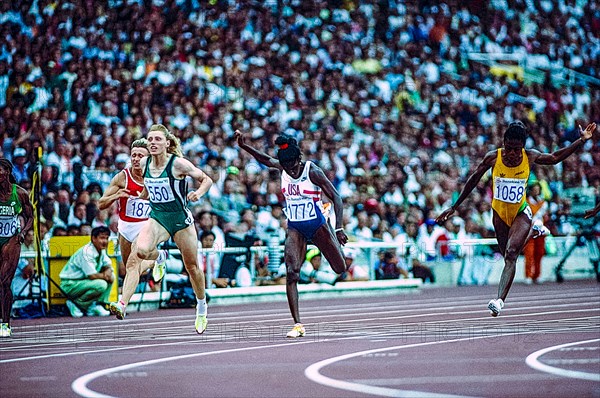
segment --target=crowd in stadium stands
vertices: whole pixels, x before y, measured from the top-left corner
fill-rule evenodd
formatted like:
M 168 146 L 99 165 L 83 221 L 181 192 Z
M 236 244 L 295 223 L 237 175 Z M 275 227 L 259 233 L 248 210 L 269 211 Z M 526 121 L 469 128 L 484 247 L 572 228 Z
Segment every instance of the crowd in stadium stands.
M 19 184 L 29 189 L 38 146 L 43 148 L 42 201 L 43 232 L 50 234 L 88 234 L 91 227 L 103 224 L 116 231 L 115 211 L 98 212 L 96 202 L 114 174 L 127 165 L 130 143 L 145 134 L 152 123 L 163 123 L 182 140 L 184 154 L 217 182 L 205 198 L 190 205 L 196 215 L 207 209 L 216 216 L 218 234 L 253 232 L 264 241 L 284 223 L 279 205 L 282 201 L 277 174 L 262 167 L 237 147 L 233 137 L 236 128 L 251 134 L 254 146 L 274 153 L 274 140 L 281 132 L 298 138 L 305 156 L 319 163 L 345 200 L 344 227 L 351 239 L 405 242 L 416 238 L 425 247 L 421 262 L 434 253 L 438 238 L 491 236 L 490 187 L 484 182 L 445 226 L 433 226 L 431 220 L 453 201 L 466 176 L 489 149 L 501 145 L 502 134 L 509 122 L 522 119 L 530 133 L 527 145 L 548 153 L 579 137 L 577 125 L 600 120 L 600 89 L 579 79 L 560 86 L 546 73 L 541 83 L 528 82 L 522 68 L 496 68 L 468 59 L 471 53 L 509 53 L 534 63 L 539 70 L 564 67 L 588 76 L 600 76 L 600 3 L 583 0 L 465 0 L 461 1 L 339 0 L 324 1 L 122 0 L 13 0 L 0 3 L 0 154 L 14 161 Z M 544 196 L 550 203 L 546 222 L 554 234 L 569 233 L 568 202 L 560 193 L 567 187 L 600 186 L 598 142 L 588 142 L 582 151 L 555 167 L 533 167 L 532 179 L 540 182 Z

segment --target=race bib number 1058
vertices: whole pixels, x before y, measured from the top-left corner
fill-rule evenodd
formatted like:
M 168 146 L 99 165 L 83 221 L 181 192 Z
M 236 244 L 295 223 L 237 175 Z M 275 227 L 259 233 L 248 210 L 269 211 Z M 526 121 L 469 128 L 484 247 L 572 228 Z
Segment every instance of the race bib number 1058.
M 526 180 L 522 179 L 515 179 L 496 177 L 494 181 L 494 199 L 507 203 L 520 203 L 525 193 Z

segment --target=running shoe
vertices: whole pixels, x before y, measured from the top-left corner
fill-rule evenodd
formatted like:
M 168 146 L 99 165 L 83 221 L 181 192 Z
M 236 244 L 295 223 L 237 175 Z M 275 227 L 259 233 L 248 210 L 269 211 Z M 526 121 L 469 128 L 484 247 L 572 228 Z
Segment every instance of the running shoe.
M 302 323 L 296 323 L 292 329 L 287 333 L 286 337 L 289 338 L 296 338 L 305 336 L 305 329 Z
M 110 303 L 110 313 L 116 316 L 117 319 L 122 320 L 125 318 L 126 314 L 126 307 L 124 303 L 122 301 Z
M 542 236 L 548 235 L 550 234 L 550 230 L 546 227 L 543 224 L 541 220 L 537 220 L 533 223 L 532 230 L 533 230 L 533 234 L 532 238 L 534 239 L 538 238 Z
M 166 272 L 166 261 L 168 257 L 168 252 L 165 250 L 159 250 L 159 256 L 156 260 L 152 272 L 152 276 L 155 282 L 159 282 L 164 276 Z
M 494 300 L 490 300 L 490 301 L 488 305 L 488 309 L 490 310 L 491 316 L 496 317 L 497 317 L 504 306 L 504 303 L 502 299 L 498 299 Z
M 203 334 L 207 327 L 207 323 L 208 323 L 207 319 L 207 315 L 200 315 L 196 314 L 195 326 L 196 332 L 199 334 Z
M 80 318 L 83 317 L 84 314 L 83 313 L 72 301 L 68 300 L 66 301 L 66 305 L 72 317 L 76 318 Z
M 12 336 L 12 332 L 8 324 L 9 323 L 1 323 L 0 326 L 0 337 L 10 337 Z

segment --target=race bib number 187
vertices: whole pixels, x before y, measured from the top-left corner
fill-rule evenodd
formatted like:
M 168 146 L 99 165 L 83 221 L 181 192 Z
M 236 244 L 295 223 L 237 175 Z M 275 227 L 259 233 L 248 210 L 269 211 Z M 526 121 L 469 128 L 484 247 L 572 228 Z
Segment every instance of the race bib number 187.
M 128 217 L 139 219 L 147 219 L 149 215 L 151 208 L 149 202 L 145 200 L 136 198 L 129 198 L 127 201 L 127 205 L 125 213 Z

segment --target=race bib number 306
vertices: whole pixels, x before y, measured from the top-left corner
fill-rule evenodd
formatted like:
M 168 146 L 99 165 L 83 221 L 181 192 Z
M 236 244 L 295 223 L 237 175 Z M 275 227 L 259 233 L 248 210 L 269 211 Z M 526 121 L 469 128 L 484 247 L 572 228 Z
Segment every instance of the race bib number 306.
M 507 203 L 520 203 L 525 193 L 526 179 L 512 179 L 508 178 L 496 177 L 494 180 L 494 199 Z
M 173 192 L 169 183 L 169 178 L 145 178 L 145 182 L 147 190 L 149 194 L 149 198 L 151 203 L 162 203 L 171 202 L 175 200 Z
M 17 217 L 0 217 L 0 237 L 3 238 L 11 237 L 16 235 L 18 231 L 19 222 Z
M 129 198 L 127 201 L 126 212 L 125 210 L 125 215 L 132 218 L 141 219 L 147 219 L 149 215 L 151 208 L 150 203 L 146 200 L 135 198 Z

